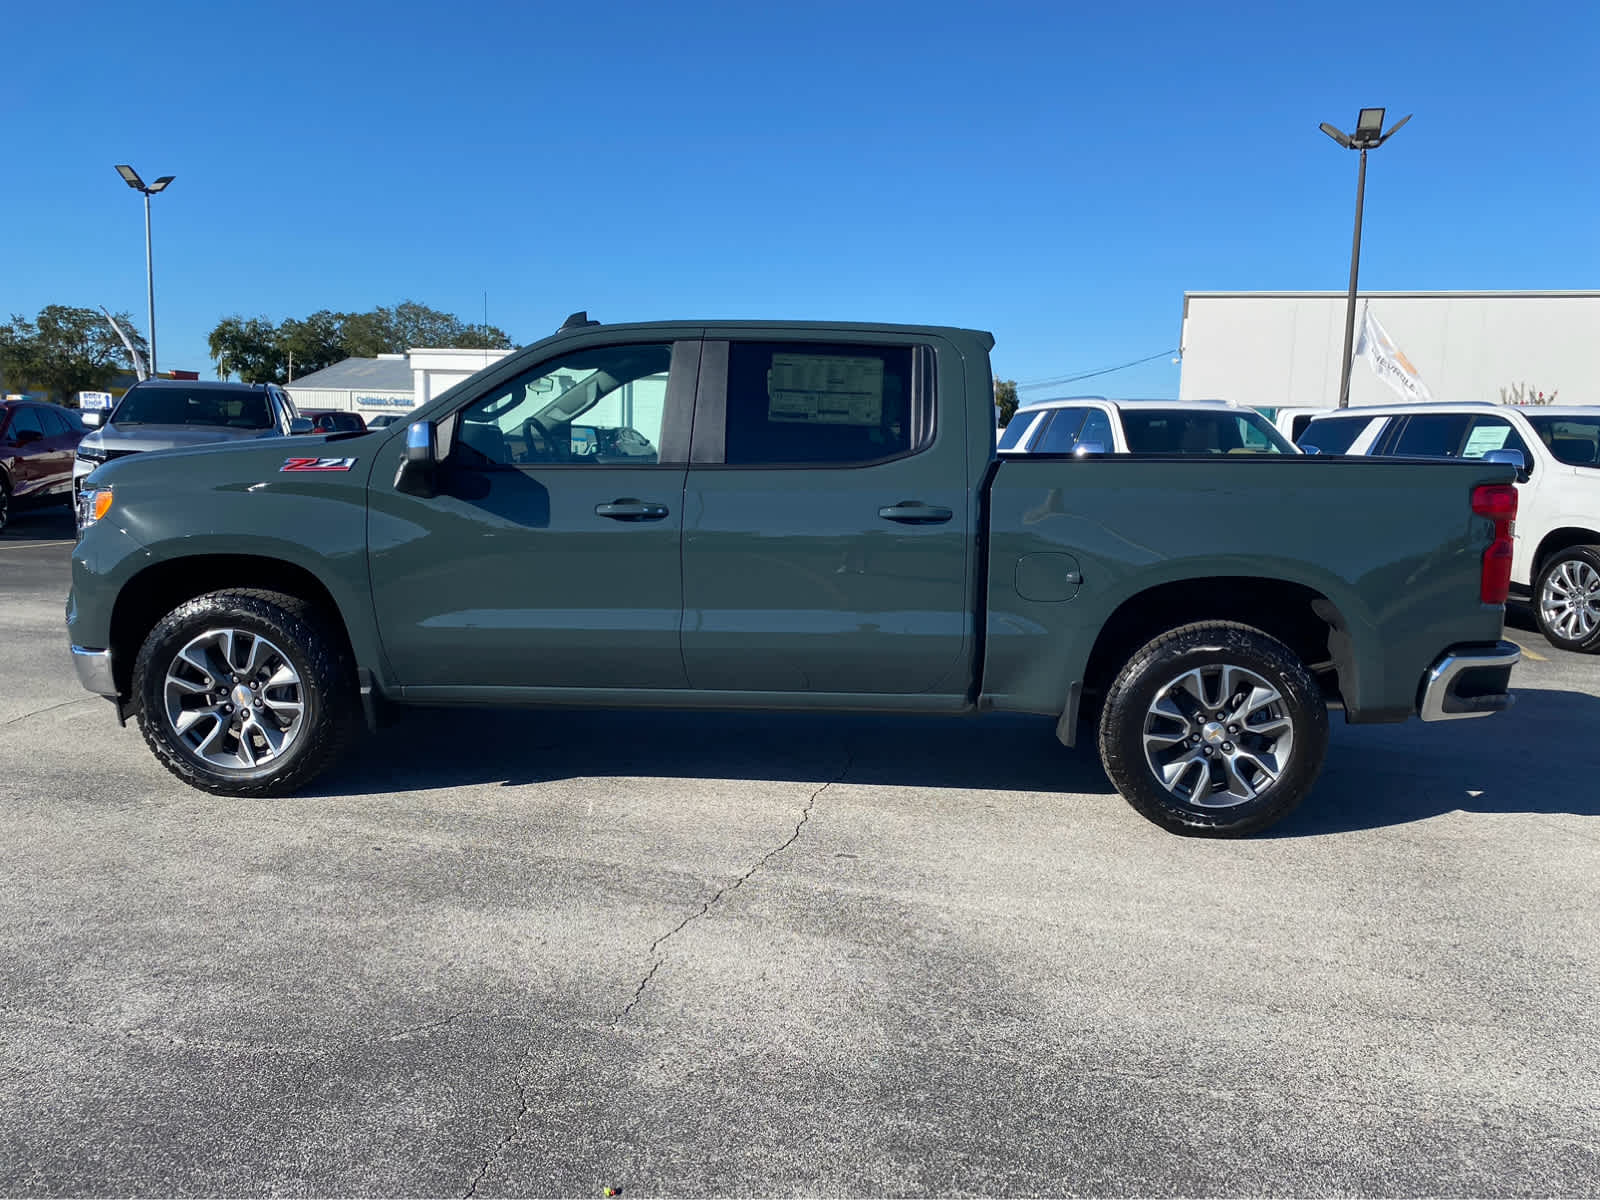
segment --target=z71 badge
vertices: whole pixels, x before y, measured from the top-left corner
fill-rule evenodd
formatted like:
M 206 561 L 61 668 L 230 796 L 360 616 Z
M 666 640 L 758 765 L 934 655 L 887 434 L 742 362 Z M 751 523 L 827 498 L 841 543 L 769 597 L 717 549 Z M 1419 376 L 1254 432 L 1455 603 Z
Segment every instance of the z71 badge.
M 296 457 L 286 459 L 279 472 L 306 471 L 350 471 L 358 460 L 354 457 L 337 458 Z

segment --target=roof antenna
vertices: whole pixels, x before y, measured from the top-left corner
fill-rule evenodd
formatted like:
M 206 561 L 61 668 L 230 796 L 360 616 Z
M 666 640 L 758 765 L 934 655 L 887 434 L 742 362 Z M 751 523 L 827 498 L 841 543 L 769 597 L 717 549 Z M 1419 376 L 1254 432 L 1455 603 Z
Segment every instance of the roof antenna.
M 599 321 L 589 319 L 586 309 L 573 313 L 563 322 L 558 331 L 559 332 L 574 328 L 578 328 L 601 325 Z

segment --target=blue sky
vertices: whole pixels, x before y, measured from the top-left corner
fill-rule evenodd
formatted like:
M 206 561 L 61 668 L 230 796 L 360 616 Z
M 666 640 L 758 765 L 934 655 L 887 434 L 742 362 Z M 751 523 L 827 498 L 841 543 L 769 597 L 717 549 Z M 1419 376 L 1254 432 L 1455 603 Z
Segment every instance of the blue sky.
M 1375 289 L 1600 287 L 1600 173 L 1594 124 L 1600 7 L 1584 4 L 1240 4 L 676 3 L 159 3 L 10 5 L 6 19 L 7 186 L 0 190 L 0 313 L 32 314 L 52 301 L 145 312 L 142 207 L 111 169 L 119 161 L 178 181 L 154 202 L 160 365 L 212 371 L 205 334 L 224 315 L 299 316 L 321 308 L 359 310 L 412 298 L 475 320 L 483 311 L 522 345 L 547 334 L 574 308 L 608 321 L 700 316 L 830 318 L 962 324 L 993 330 L 997 372 L 1026 383 L 1158 354 L 1155 362 L 1060 390 L 1175 396 L 1179 369 L 1159 353 L 1177 346 L 1183 290 L 1344 288 L 1357 161 L 1316 131 L 1323 119 L 1350 129 L 1362 104 L 1416 117 L 1371 160 L 1361 284 Z

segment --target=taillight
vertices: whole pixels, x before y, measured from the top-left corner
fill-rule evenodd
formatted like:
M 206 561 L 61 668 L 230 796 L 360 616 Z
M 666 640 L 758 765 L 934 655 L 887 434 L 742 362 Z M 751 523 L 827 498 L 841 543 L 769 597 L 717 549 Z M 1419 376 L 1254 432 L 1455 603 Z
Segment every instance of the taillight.
M 1479 485 L 1472 492 L 1472 509 L 1474 514 L 1494 521 L 1493 539 L 1483 555 L 1480 582 L 1480 599 L 1483 604 L 1503 605 L 1508 598 L 1514 549 L 1513 538 L 1514 523 L 1518 508 L 1517 489 L 1511 484 Z

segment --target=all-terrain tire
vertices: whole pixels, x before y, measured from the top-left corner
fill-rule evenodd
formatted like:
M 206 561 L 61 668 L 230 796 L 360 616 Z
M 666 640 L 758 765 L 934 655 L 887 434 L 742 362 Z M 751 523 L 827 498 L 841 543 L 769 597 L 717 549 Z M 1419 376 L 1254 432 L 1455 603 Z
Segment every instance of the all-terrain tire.
M 1259 630 L 1231 622 L 1212 621 L 1182 626 L 1151 640 L 1130 658 L 1107 693 L 1100 719 L 1098 741 L 1102 763 L 1115 788 L 1145 817 L 1170 831 L 1193 836 L 1232 837 L 1259 832 L 1281 819 L 1299 804 L 1317 779 L 1326 753 L 1329 731 L 1326 706 L 1314 677 L 1287 646 Z
M 1532 598 L 1534 615 L 1540 631 L 1552 645 L 1562 649 L 1583 653 L 1600 653 L 1600 545 L 1580 545 L 1567 548 L 1551 556 L 1542 566 L 1535 581 Z
M 232 589 L 204 594 L 179 606 L 152 629 L 138 653 L 133 672 L 133 690 L 141 705 L 137 723 L 155 757 L 184 783 L 220 796 L 283 796 L 306 786 L 340 756 L 356 729 L 358 701 L 354 664 L 343 639 L 324 615 L 304 599 L 268 590 Z M 193 733 L 187 741 L 167 714 L 168 675 L 183 648 L 219 630 L 237 630 L 247 648 L 258 638 L 279 650 L 297 679 L 291 694 L 302 707 L 300 723 L 282 751 L 256 766 L 223 767 L 196 752 Z

